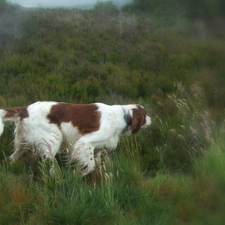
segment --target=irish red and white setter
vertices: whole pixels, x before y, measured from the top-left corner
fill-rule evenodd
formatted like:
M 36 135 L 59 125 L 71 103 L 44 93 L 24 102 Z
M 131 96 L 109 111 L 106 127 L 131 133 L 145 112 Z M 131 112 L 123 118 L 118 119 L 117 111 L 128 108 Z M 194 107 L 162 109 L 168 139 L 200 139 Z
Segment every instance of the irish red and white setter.
M 146 110 L 142 106 L 134 104 L 126 105 L 107 105 L 102 103 L 84 104 L 76 104 L 41 101 L 25 107 L 19 107 L 0 109 L 0 135 L 2 134 L 5 121 L 15 121 L 15 130 L 14 153 L 9 157 L 13 161 L 18 160 L 23 154 L 29 150 L 37 150 L 40 155 L 53 161 L 56 154 L 60 151 L 62 143 L 64 143 L 69 152 L 70 161 L 77 161 L 84 176 L 94 170 L 95 166 L 95 152 L 99 149 L 104 148 L 108 151 L 115 149 L 122 134 L 128 135 L 137 133 L 139 129 L 148 127 L 151 123 L 151 118 L 146 114 Z

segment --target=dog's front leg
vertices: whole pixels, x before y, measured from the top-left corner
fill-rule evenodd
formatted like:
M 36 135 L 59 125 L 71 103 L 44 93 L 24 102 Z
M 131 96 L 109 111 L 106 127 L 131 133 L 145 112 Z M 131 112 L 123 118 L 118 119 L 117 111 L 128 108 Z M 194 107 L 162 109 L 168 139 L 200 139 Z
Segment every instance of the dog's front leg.
M 71 159 L 72 163 L 73 161 L 77 162 L 78 166 L 79 173 L 83 176 L 87 175 L 88 174 L 92 171 L 94 170 L 95 166 L 94 151 L 94 147 L 93 145 L 89 143 L 85 143 L 78 141 L 77 141 L 74 147 L 74 149 L 71 155 Z

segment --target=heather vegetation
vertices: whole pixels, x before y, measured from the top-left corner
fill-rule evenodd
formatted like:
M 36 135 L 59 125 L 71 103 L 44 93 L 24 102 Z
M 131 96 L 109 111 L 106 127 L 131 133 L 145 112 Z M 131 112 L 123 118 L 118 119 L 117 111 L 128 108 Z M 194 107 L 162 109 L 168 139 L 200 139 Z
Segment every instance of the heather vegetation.
M 0 139 L 0 224 L 166 224 L 223 224 L 225 205 L 225 141 L 224 99 L 225 91 L 225 5 L 223 0 L 179 0 L 136 0 L 119 8 L 111 2 L 99 2 L 91 10 L 67 9 L 60 8 L 50 9 L 28 9 L 0 0 L 0 108 L 25 105 L 40 100 L 50 100 L 80 103 L 103 102 L 109 104 L 126 104 L 135 102 L 145 106 L 152 118 L 151 128 L 131 137 L 122 137 L 116 152 L 113 156 L 113 165 L 108 165 L 107 172 L 112 175 L 111 180 L 94 187 L 87 180 L 75 176 L 70 168 L 62 165 L 56 176 L 49 177 L 45 165 L 29 160 L 30 155 L 22 161 L 11 165 L 8 160 L 13 148 L 13 124 L 7 124 L 4 132 Z

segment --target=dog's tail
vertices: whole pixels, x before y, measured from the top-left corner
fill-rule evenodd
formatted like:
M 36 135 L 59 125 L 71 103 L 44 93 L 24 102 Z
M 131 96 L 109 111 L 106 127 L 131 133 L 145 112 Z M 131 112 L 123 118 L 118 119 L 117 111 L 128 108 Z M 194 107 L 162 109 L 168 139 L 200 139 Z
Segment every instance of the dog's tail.
M 15 123 L 24 118 L 28 117 L 28 113 L 26 107 L 13 107 L 15 108 L 0 109 L 0 137 L 3 132 L 4 128 L 4 122 L 7 121 L 11 121 L 15 122 Z
M 0 109 L 0 137 L 3 132 L 4 128 L 4 124 L 3 120 L 5 112 L 3 111 L 5 110 Z

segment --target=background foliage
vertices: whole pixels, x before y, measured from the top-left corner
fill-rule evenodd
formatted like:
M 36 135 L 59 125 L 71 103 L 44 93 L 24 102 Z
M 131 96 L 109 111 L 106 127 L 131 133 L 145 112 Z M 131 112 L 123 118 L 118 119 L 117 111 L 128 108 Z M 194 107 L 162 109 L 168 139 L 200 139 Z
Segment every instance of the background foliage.
M 225 50 L 224 1 L 218 0 L 214 1 L 190 0 L 151 1 L 137 0 L 118 9 L 112 2 L 98 2 L 92 10 L 86 10 L 57 8 L 53 9 L 26 9 L 0 0 L 0 108 L 25 105 L 40 100 L 52 100 L 79 103 L 102 102 L 109 104 L 126 104 L 135 102 L 145 106 L 154 121 L 150 128 L 132 137 L 123 137 L 114 156 L 114 166 L 108 170 L 113 174 L 112 181 L 96 188 L 91 187 L 86 181 L 75 177 L 70 169 L 63 167 L 58 176 L 51 178 L 45 175 L 47 169 L 38 164 L 25 166 L 23 162 L 13 165 L 9 164 L 8 159 L 13 147 L 13 124 L 8 124 L 0 140 L 0 176 L 2 181 L 0 185 L 0 224 L 86 224 L 91 222 L 97 224 L 197 224 L 222 224 L 224 207 L 224 144 L 223 139 L 225 131 L 224 120 Z

